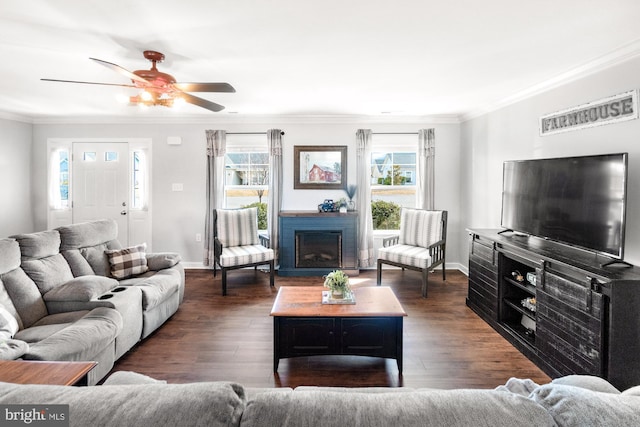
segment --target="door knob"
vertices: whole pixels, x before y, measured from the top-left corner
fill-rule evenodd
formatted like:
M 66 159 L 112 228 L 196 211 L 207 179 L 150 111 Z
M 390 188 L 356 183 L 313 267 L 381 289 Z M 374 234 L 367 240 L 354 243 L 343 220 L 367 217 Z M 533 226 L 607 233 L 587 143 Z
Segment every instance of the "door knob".
M 119 213 L 122 215 L 127 215 L 127 211 L 125 210 L 123 210 Z

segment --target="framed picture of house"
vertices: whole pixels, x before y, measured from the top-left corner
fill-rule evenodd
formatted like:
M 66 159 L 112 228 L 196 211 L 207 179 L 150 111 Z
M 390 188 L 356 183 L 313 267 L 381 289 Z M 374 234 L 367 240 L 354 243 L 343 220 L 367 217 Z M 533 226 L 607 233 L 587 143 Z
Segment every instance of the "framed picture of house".
M 294 146 L 294 189 L 346 189 L 347 171 L 347 146 Z

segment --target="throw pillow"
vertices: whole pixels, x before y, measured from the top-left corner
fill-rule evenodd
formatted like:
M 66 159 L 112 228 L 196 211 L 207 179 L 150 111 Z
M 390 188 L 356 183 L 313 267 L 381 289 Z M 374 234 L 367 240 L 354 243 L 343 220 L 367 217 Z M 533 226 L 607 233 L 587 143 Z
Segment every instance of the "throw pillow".
M 111 276 L 119 280 L 125 279 L 146 272 L 148 269 L 145 251 L 146 251 L 146 243 L 144 243 L 139 245 L 127 248 L 114 250 L 105 250 L 105 253 L 108 257 L 111 270 Z
M 245 208 L 241 209 L 217 209 L 217 236 L 223 247 L 230 247 L 259 244 L 257 212 L 257 208 Z
M 0 305 L 0 340 L 7 340 L 12 338 L 18 332 L 19 328 L 18 322 L 12 314 L 4 307 Z

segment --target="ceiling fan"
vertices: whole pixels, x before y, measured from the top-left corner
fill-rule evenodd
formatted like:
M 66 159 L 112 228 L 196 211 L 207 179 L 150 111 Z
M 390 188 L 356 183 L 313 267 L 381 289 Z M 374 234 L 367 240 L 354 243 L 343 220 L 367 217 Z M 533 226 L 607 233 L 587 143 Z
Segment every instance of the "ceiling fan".
M 163 61 L 165 57 L 161 52 L 148 50 L 143 52 L 145 58 L 152 62 L 151 70 L 138 70 L 131 72 L 118 65 L 95 58 L 90 59 L 131 79 L 132 84 L 121 84 L 49 79 L 40 79 L 46 81 L 100 85 L 137 88 L 141 90 L 138 94 L 129 98 L 130 103 L 134 105 L 159 105 L 171 107 L 178 102 L 185 102 L 216 112 L 223 110 L 224 106 L 187 93 L 188 92 L 235 92 L 234 88 L 228 83 L 178 83 L 174 77 L 169 74 L 158 71 L 156 64 Z

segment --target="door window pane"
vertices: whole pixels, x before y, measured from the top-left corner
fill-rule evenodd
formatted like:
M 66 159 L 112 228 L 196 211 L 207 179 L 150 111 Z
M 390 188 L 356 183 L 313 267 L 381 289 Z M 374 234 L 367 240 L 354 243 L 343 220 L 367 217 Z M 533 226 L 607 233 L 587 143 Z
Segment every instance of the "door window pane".
M 83 160 L 89 162 L 95 162 L 96 160 L 96 152 L 83 152 Z
M 116 152 L 112 152 L 108 151 L 106 152 L 105 153 L 105 161 L 108 162 L 113 162 L 118 161 L 118 153 Z

